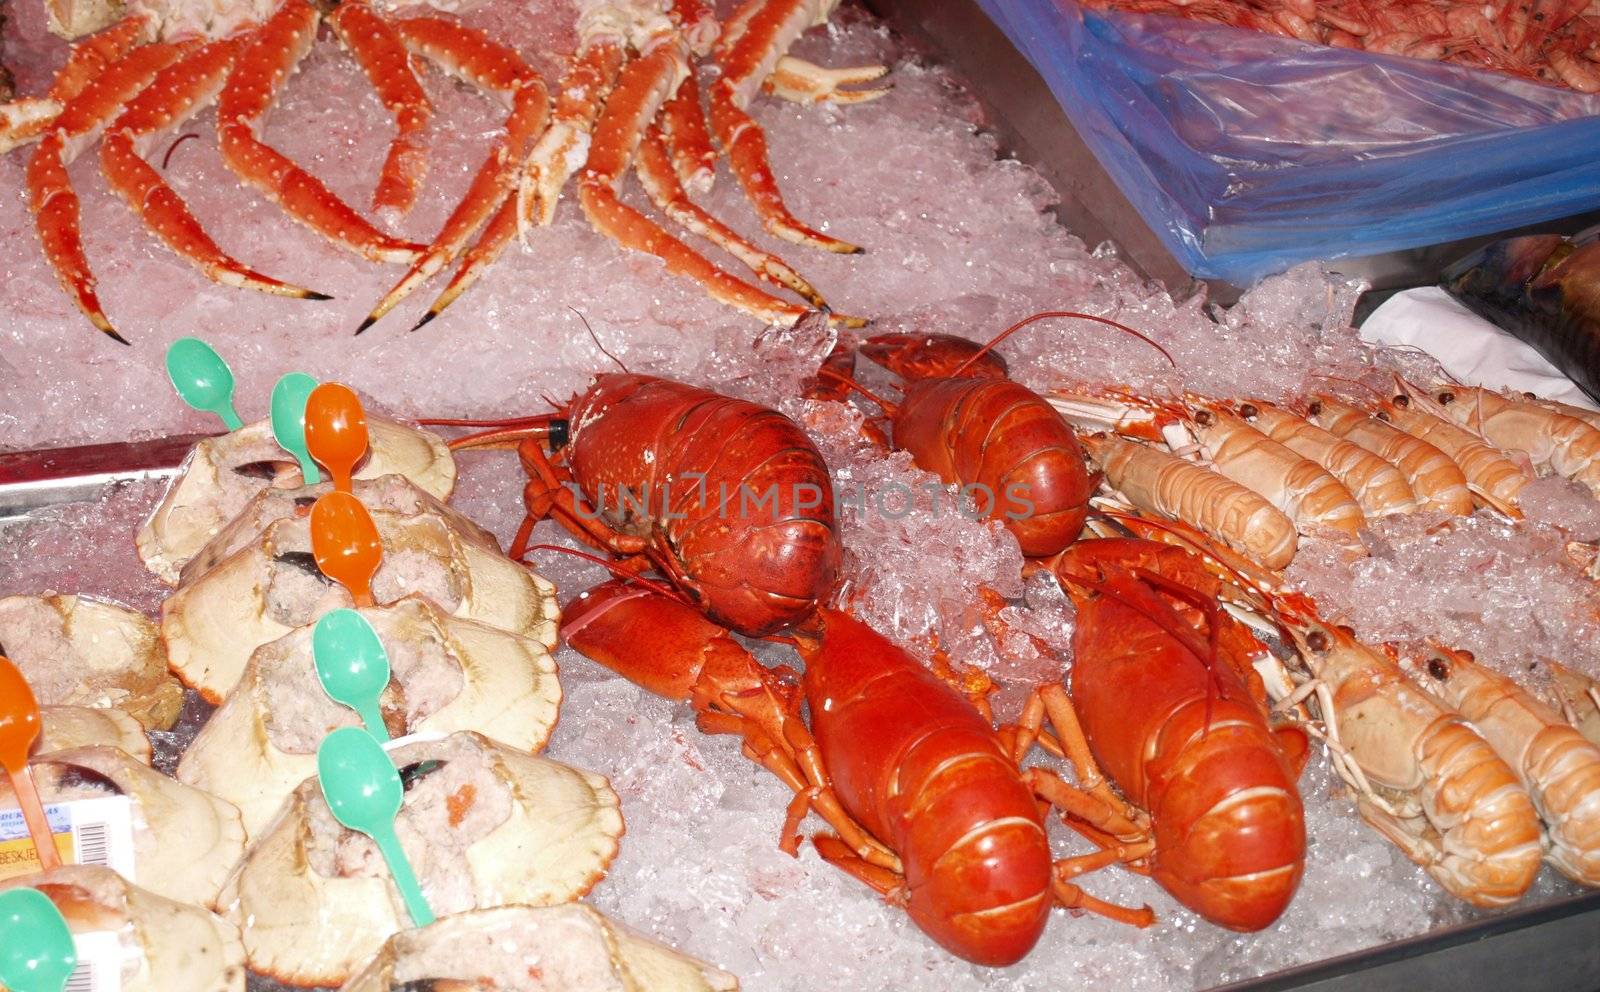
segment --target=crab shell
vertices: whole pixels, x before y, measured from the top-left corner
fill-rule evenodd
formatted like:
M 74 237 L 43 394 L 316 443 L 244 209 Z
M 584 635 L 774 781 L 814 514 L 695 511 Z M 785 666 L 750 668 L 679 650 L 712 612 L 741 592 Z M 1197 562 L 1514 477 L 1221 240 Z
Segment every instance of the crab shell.
M 74 706 L 43 706 L 41 710 L 41 733 L 31 753 L 37 757 L 55 752 L 82 747 L 107 746 L 120 750 L 147 766 L 152 762 L 152 747 L 146 732 L 140 723 L 120 710 L 109 708 L 93 708 Z
M 173 672 L 210 702 L 219 703 L 237 682 L 251 653 L 259 646 L 274 641 L 330 609 L 353 604 L 346 590 L 334 584 L 318 585 L 315 600 L 295 607 L 303 618 L 287 624 L 274 615 L 270 604 L 276 582 L 290 580 L 278 556 L 288 554 L 309 560 L 309 526 L 306 517 L 289 516 L 269 524 L 258 535 L 172 595 L 163 604 L 162 634 Z M 452 614 L 530 637 L 549 648 L 556 646 L 558 610 L 553 584 L 506 558 L 491 538 L 475 526 L 465 530 L 456 525 L 457 515 L 423 495 L 412 512 L 396 512 L 368 505 L 384 547 L 384 560 L 373 581 L 374 594 L 386 604 L 418 591 L 419 573 L 404 574 L 425 560 L 433 577 L 442 576 L 455 603 L 439 604 Z
M 396 988 L 429 988 L 437 992 L 523 986 L 503 984 L 501 975 L 537 973 L 536 988 L 598 992 L 733 992 L 740 987 L 735 976 L 654 941 L 635 934 L 586 905 L 570 904 L 540 908 L 517 906 L 466 912 L 442 919 L 427 927 L 395 934 L 360 974 L 346 983 L 340 992 L 391 992 Z
M 65 705 L 120 709 L 150 729 L 168 729 L 177 719 L 183 703 L 182 685 L 169 675 L 157 628 L 146 616 L 125 607 L 83 595 L 10 596 L 0 600 L 0 642 L 24 675 L 42 706 Z
M 215 904 L 220 913 L 243 926 L 249 967 L 283 982 L 305 986 L 338 985 L 351 978 L 395 933 L 411 927 L 406 911 L 388 876 L 325 876 L 311 866 L 312 814 L 328 817 L 318 781 L 302 782 L 251 848 Z M 398 766 L 459 755 L 463 749 L 475 749 L 511 797 L 509 817 L 464 849 L 465 869 L 476 907 L 561 904 L 581 898 L 605 873 L 618 850 L 623 827 L 618 797 L 602 776 L 514 750 L 472 733 L 458 733 L 442 741 L 401 745 L 390 752 Z M 406 822 L 416 790 L 411 790 L 397 820 Z M 424 893 L 438 906 L 424 878 Z
M 176 584 L 184 564 L 199 551 L 262 490 L 271 486 L 295 488 L 301 484 L 301 473 L 275 441 L 269 421 L 259 421 L 227 434 L 202 440 L 191 451 L 161 503 L 137 533 L 136 544 L 141 559 L 164 583 Z M 440 500 L 447 500 L 455 484 L 456 468 L 447 445 L 436 435 L 380 418 L 368 418 L 370 452 L 355 477 L 368 480 L 391 474 L 403 475 Z M 274 478 L 239 470 L 270 465 Z
M 60 781 L 65 772 L 93 781 L 98 778 L 132 801 L 134 876 L 144 886 L 160 896 L 197 905 L 210 905 L 244 850 L 245 836 L 238 811 L 229 803 L 167 777 L 123 751 L 107 746 L 86 746 L 33 757 L 29 764 L 42 801 L 50 804 L 72 787 Z M 0 780 L 0 809 L 16 809 L 17 803 L 8 781 Z
M 217 565 L 255 540 L 271 525 L 286 518 L 309 518 L 310 511 L 320 497 L 334 490 L 329 481 L 317 485 L 295 489 L 265 488 L 256 493 L 234 517 L 199 551 L 194 554 L 180 571 L 179 587 L 186 587 L 198 581 Z M 480 545 L 498 548 L 497 538 L 469 518 L 449 507 L 402 475 L 386 475 L 373 480 L 355 480 L 351 491 L 371 511 L 385 511 L 406 516 L 431 515 L 441 518 L 453 530 Z
M 206 910 L 177 902 L 132 884 L 108 868 L 68 865 L 52 871 L 0 881 L 0 890 L 21 886 L 35 887 L 55 904 L 74 934 L 102 931 L 119 932 L 124 946 L 135 953 L 124 967 L 120 989 L 125 992 L 241 992 L 245 989 L 244 950 L 236 926 Z
M 562 694 L 549 648 L 536 640 L 471 621 L 449 617 L 427 600 L 413 595 L 390 606 L 360 610 L 395 656 L 420 644 L 438 644 L 463 674 L 460 691 L 441 708 L 408 726 L 404 710 L 395 715 L 394 736 L 427 732 L 447 734 L 471 729 L 518 749 L 533 752 L 541 751 L 555 725 Z M 312 651 L 312 627 L 303 627 L 255 651 L 233 691 L 202 729 L 177 768 L 178 779 L 234 803 L 240 809 L 247 834 L 252 838 L 266 825 L 295 787 L 318 770 L 314 742 L 301 754 L 282 751 L 268 735 L 269 695 L 264 683 L 269 676 L 291 676 L 304 686 L 304 704 L 322 735 L 338 726 L 360 725 L 355 712 L 330 700 L 319 686 Z

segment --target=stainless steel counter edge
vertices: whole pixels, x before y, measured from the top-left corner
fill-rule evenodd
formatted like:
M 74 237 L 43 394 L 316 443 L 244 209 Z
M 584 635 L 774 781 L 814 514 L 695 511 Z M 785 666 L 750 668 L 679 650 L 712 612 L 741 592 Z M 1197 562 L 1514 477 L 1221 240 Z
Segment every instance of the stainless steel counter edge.
M 97 499 L 108 484 L 173 477 L 196 442 L 210 435 L 190 434 L 137 442 L 113 443 L 24 451 L 0 452 L 0 525 L 19 521 L 38 509 L 62 503 Z

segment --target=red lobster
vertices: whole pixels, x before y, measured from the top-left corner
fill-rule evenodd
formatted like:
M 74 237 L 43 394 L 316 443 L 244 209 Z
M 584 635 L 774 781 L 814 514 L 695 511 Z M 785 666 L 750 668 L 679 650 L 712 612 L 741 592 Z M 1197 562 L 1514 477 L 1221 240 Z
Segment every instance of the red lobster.
M 1131 911 L 1101 902 L 1070 883 L 1073 876 L 1130 855 L 1120 849 L 1054 864 L 1035 793 L 1065 794 L 1091 821 L 1111 831 L 1133 831 L 1128 820 L 1056 780 L 1041 788 L 1032 773 L 1022 774 L 993 728 L 968 701 L 902 650 L 844 612 L 823 608 L 816 617 L 816 631 L 794 638 L 806 665 L 803 685 L 811 716 L 810 733 L 798 718 L 798 704 L 777 673 L 762 666 L 731 638 L 671 595 L 615 580 L 589 591 L 566 608 L 561 631 L 571 647 L 661 696 L 692 701 L 702 730 L 740 733 L 746 754 L 772 770 L 798 793 L 785 824 L 785 850 L 798 846 L 793 831 L 809 804 L 841 834 L 814 838 L 821 855 L 905 907 L 915 924 L 947 950 L 975 963 L 1002 967 L 1023 958 L 1042 933 L 1053 900 L 1143 926 L 1153 919 L 1148 910 Z
M 1094 315 L 1051 311 L 1027 317 L 983 345 L 944 334 L 892 334 L 870 338 L 859 350 L 906 380 L 898 405 L 880 398 L 850 380 L 850 353 L 836 349 L 820 369 L 814 398 L 836 398 L 827 384 L 858 390 L 880 406 L 892 425 L 893 447 L 910 452 L 916 465 L 950 483 L 984 496 L 982 512 L 1014 533 L 1025 556 L 1040 557 L 1059 553 L 1080 535 L 1097 482 L 1087 469 L 1084 454 L 1071 427 L 1050 404 L 1032 390 L 1007 378 L 1005 361 L 991 350 L 999 341 L 1035 321 L 1050 317 L 1079 317 L 1102 322 L 1149 341 L 1135 330 Z
M 1295 783 L 1309 751 L 1302 729 L 1269 727 L 1265 692 L 1249 660 L 1263 649 L 1251 634 L 1217 604 L 1222 585 L 1196 557 L 1177 547 L 1136 539 L 1083 540 L 1047 564 L 1078 608 L 1070 704 L 1056 685 L 1041 689 L 1026 707 L 1020 726 L 1019 751 L 1033 741 L 1045 712 L 1060 726 L 1062 706 L 1074 708 L 1094 759 L 1130 801 L 1148 812 L 1153 850 L 1146 866 L 1154 879 L 1191 909 L 1218 925 L 1245 932 L 1266 927 L 1284 911 L 1302 878 L 1305 851 L 1304 814 Z M 1096 840 L 1097 828 L 1073 824 Z
M 534 524 L 549 515 L 594 546 L 636 560 L 630 571 L 654 565 L 716 622 L 748 636 L 770 635 L 810 615 L 834 587 L 840 559 L 831 480 L 818 450 L 796 424 L 775 411 L 693 386 L 646 375 L 627 373 L 598 375 L 588 390 L 557 413 L 500 422 L 496 430 L 456 440 L 454 448 L 518 442 L 519 457 L 530 478 L 524 493 L 528 512 L 511 548 L 513 558 L 523 556 Z M 566 464 L 558 467 L 543 448 L 545 440 Z M 428 420 L 428 424 L 481 425 L 478 421 Z

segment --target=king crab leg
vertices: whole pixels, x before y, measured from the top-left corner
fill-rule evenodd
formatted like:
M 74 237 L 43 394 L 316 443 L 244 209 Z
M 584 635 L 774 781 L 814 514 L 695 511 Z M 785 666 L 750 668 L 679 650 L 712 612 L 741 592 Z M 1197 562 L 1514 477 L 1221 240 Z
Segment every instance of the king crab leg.
M 546 226 L 552 221 L 560 191 L 587 158 L 593 127 L 626 59 L 627 25 L 619 10 L 609 3 L 586 10 L 579 26 L 581 42 L 560 85 L 560 94 L 549 127 L 525 162 L 519 181 L 518 214 L 520 222 Z
M 626 58 L 621 26 L 601 15 L 611 7 L 587 11 L 581 33 L 584 38 L 561 82 L 551 120 L 521 168 L 516 196 L 509 199 L 489 222 L 474 246 L 467 253 L 451 280 L 412 329 L 418 329 L 437 317 L 482 276 L 529 220 L 543 227 L 552 220 L 559 193 L 588 152 L 590 132 Z
M 398 130 L 390 146 L 373 197 L 373 207 L 381 214 L 403 215 L 410 211 L 428 167 L 426 133 L 433 109 L 414 71 L 407 51 L 397 27 L 374 11 L 365 0 L 342 0 L 327 19 L 331 28 L 356 58 L 381 101 L 394 117 Z
M 242 47 L 237 39 L 214 42 L 162 70 L 109 127 L 101 147 L 101 165 L 108 183 L 169 247 L 217 283 L 295 298 L 326 299 L 330 297 L 256 273 L 222 251 L 209 237 L 183 201 L 142 157 L 155 139 L 182 124 L 217 96 Z
M 66 105 L 36 149 L 27 167 L 27 182 L 37 230 L 46 255 L 68 296 L 99 330 L 123 344 L 129 343 L 115 330 L 104 313 L 95 292 L 95 280 L 84 253 L 80 225 L 80 202 L 69 180 L 67 166 L 96 139 L 108 121 L 127 100 L 146 87 L 156 74 L 197 47 L 198 41 L 178 44 L 154 44 L 137 48 L 106 69 Z
M 589 158 L 580 174 L 580 202 L 593 228 L 626 247 L 655 254 L 665 262 L 669 271 L 696 279 L 714 299 L 770 322 L 792 324 L 807 312 L 803 307 L 788 303 L 726 273 L 617 197 L 617 188 L 651 122 L 689 72 L 682 39 L 671 34 L 625 68 L 595 130 Z
M 459 256 L 467 241 L 502 205 L 515 189 L 519 168 L 549 119 L 549 98 L 543 80 L 513 51 L 492 41 L 480 32 L 434 18 L 418 18 L 401 23 L 400 32 L 408 48 L 423 54 L 449 72 L 485 90 L 503 95 L 512 108 L 503 133 L 495 142 L 467 192 L 432 243 L 362 323 L 356 333 L 365 331 L 420 285 Z M 514 213 L 495 226 L 498 231 L 514 223 Z
M 652 126 L 638 147 L 635 171 L 649 197 L 667 216 L 686 229 L 714 243 L 740 260 L 760 278 L 774 285 L 790 289 L 820 310 L 828 306 L 819 293 L 802 277 L 780 258 L 757 247 L 692 202 L 680 182 L 678 173 L 673 167 L 674 159 L 664 141 L 659 126 Z
M 840 87 L 873 82 L 887 74 L 888 66 L 875 66 L 828 69 L 792 56 L 785 56 L 778 63 L 772 74 L 762 86 L 765 91 L 788 101 L 805 105 L 824 103 L 855 105 L 875 100 L 889 93 L 889 87 L 859 90 L 847 90 Z
M 714 131 L 742 188 L 772 234 L 793 242 L 840 253 L 857 253 L 861 248 L 816 231 L 797 220 L 785 206 L 771 167 L 764 134 L 745 109 L 759 88 L 770 78 L 789 47 L 808 28 L 825 22 L 834 5 L 834 0 L 749 0 L 734 18 L 717 49 L 717 62 L 723 73 L 709 89 L 710 119 Z M 877 78 L 884 73 L 865 69 L 846 71 L 858 78 Z M 788 65 L 791 74 L 804 75 L 794 67 L 803 64 L 796 60 Z
M 691 71 L 682 82 L 675 97 L 664 105 L 656 124 L 671 156 L 671 164 L 680 184 L 687 192 L 703 194 L 713 188 L 717 153 L 712 144 L 700 101 L 700 91 L 696 75 Z
M 40 137 L 56 119 L 65 105 L 77 96 L 96 78 L 135 47 L 151 39 L 153 25 L 149 18 L 135 14 L 73 46 L 65 65 L 57 74 L 46 97 L 24 98 L 0 105 L 0 154 Z
M 338 245 L 378 262 L 410 263 L 422 247 L 392 237 L 375 228 L 307 172 L 260 140 L 259 129 L 266 114 L 275 102 L 289 74 L 293 72 L 314 44 L 320 14 L 305 0 L 287 0 L 279 10 L 249 37 L 218 100 L 217 120 L 223 161 L 241 178 L 261 190 L 289 214 Z

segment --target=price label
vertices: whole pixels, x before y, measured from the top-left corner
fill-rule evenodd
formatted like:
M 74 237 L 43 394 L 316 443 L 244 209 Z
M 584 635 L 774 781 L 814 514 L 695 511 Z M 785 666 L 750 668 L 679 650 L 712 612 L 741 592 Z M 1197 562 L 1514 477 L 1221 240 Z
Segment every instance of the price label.
M 109 867 L 130 881 L 135 881 L 131 802 L 127 796 L 110 796 L 45 805 L 46 817 L 59 855 L 64 863 Z M 38 872 L 41 867 L 20 808 L 0 808 L 0 880 Z

